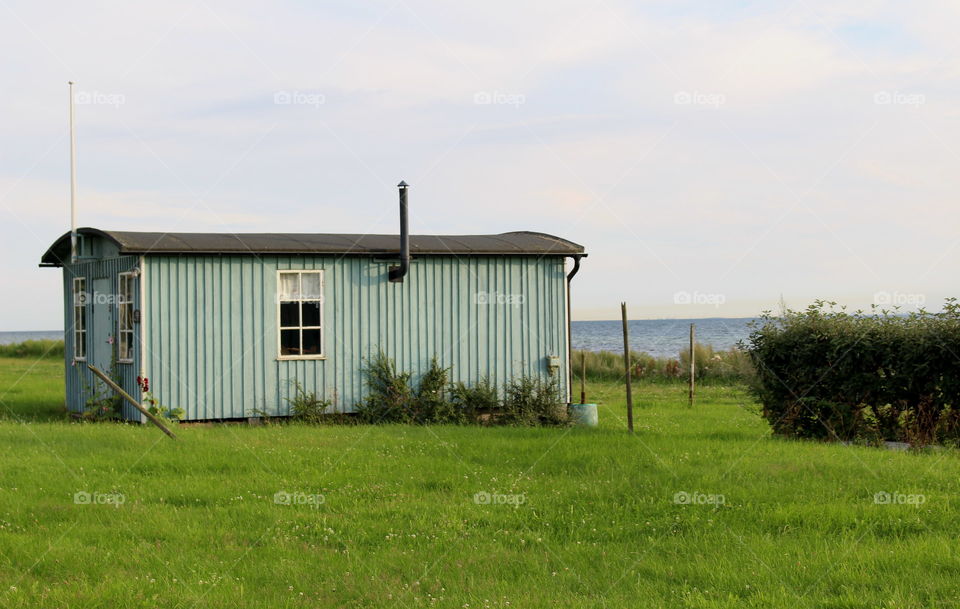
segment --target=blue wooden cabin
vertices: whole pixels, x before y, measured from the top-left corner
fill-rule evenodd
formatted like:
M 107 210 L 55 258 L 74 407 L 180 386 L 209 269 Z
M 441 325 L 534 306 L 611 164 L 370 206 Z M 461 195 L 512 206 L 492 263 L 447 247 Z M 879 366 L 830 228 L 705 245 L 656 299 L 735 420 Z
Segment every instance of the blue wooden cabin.
M 535 231 L 465 236 L 408 236 L 409 269 L 402 279 L 391 281 L 390 270 L 402 258 L 403 240 L 395 235 L 323 234 L 228 234 L 128 232 L 82 228 L 77 231 L 76 262 L 72 262 L 70 232 L 58 239 L 42 257 L 41 266 L 62 267 L 66 358 L 66 404 L 71 411 L 81 412 L 98 384 L 86 364 L 114 374 L 128 393 L 142 400 L 138 377 L 149 379 L 150 391 L 164 406 L 184 408 L 187 420 L 243 419 L 259 412 L 277 416 L 288 414 L 296 383 L 333 403 L 338 411 L 350 412 L 365 395 L 363 363 L 380 349 L 417 378 L 435 355 L 457 381 L 474 382 L 486 376 L 500 384 L 519 373 L 557 379 L 565 400 L 570 392 L 569 282 L 585 254 L 582 245 Z M 142 415 L 126 404 L 122 416 L 139 422 Z

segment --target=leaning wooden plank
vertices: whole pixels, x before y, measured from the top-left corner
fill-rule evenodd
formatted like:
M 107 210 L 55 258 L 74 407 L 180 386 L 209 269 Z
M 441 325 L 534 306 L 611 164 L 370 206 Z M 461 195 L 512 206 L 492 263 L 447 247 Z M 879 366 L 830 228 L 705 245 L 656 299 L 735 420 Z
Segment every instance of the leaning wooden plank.
M 147 417 L 150 421 L 158 427 L 167 435 L 173 439 L 177 439 L 175 435 L 155 416 L 146 409 L 104 373 L 93 365 L 89 364 L 86 366 L 111 388 Z

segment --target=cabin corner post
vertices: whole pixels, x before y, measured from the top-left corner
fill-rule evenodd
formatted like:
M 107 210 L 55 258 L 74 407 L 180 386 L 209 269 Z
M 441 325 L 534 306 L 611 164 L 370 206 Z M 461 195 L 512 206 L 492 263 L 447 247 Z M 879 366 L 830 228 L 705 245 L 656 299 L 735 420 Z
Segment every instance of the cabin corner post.
M 566 336 L 567 364 L 566 368 L 567 384 L 567 393 L 568 403 L 573 403 L 573 385 L 572 342 L 571 292 L 570 285 L 572 280 L 579 270 L 582 255 L 575 255 L 570 257 L 573 259 L 574 265 L 569 274 L 566 274 L 565 298 L 566 312 Z
M 138 324 L 139 348 L 139 366 L 138 377 L 143 379 L 148 377 L 146 364 L 148 352 L 146 341 L 146 337 L 147 333 L 145 329 L 147 317 L 146 312 L 146 282 L 147 276 L 146 257 L 142 254 L 139 258 L 139 274 L 138 281 L 139 303 L 139 320 Z M 145 417 L 141 414 L 141 423 L 144 422 Z M 140 397 L 142 401 L 142 395 Z

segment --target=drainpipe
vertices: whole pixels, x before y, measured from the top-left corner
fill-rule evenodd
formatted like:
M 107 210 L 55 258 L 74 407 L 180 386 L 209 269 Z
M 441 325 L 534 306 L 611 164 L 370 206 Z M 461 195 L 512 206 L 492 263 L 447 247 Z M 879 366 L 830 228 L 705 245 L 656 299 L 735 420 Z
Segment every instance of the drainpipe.
M 407 195 L 409 186 L 406 182 L 402 181 L 398 184 L 399 192 L 400 220 L 400 267 L 394 266 L 390 267 L 388 278 L 390 282 L 402 282 L 409 269 L 409 244 L 408 221 L 408 202 Z
M 566 288 L 567 290 L 567 340 L 568 362 L 568 402 L 572 403 L 574 381 L 573 380 L 572 341 L 570 283 L 573 278 L 578 272 L 580 268 L 580 263 L 582 255 L 573 255 L 574 266 L 566 278 L 567 282 Z

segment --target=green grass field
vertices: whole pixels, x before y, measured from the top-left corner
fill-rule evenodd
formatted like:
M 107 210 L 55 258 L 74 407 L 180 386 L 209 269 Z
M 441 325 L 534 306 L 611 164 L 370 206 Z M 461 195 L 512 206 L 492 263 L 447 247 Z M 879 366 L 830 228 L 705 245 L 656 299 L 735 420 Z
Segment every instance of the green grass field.
M 600 430 L 373 426 L 181 426 L 175 443 L 152 427 L 67 423 L 62 416 L 62 363 L 2 358 L 0 368 L 0 607 L 814 607 L 915 608 L 960 605 L 960 497 L 958 453 L 932 450 L 921 454 L 773 439 L 744 392 L 736 387 L 704 386 L 697 407 L 688 410 L 682 385 L 637 386 L 636 435 L 625 433 L 622 389 L 611 384 L 593 387 L 592 396 L 602 402 Z M 891 504 L 875 504 L 876 493 L 891 493 Z

